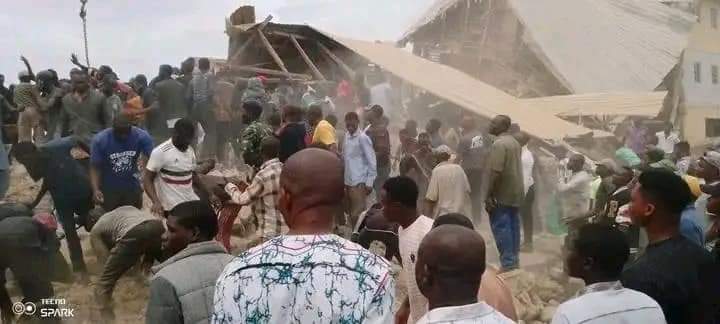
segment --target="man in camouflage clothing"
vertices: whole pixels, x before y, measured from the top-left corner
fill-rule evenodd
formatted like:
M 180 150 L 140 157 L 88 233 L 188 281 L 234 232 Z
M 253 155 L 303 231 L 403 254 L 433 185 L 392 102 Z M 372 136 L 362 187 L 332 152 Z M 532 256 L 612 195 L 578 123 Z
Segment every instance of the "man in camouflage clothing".
M 243 117 L 243 122 L 249 126 L 244 131 L 241 138 L 241 146 L 245 163 L 257 170 L 261 165 L 263 161 L 260 152 L 261 143 L 264 138 L 272 135 L 272 129 L 266 124 L 260 121 L 260 118 L 263 108 L 258 102 L 251 101 L 243 103 L 244 114 Z

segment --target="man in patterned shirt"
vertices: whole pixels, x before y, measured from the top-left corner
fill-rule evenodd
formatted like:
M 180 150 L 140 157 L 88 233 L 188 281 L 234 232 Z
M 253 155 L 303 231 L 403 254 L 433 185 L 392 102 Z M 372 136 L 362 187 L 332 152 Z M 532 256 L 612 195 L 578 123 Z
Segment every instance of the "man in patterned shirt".
M 297 152 L 286 161 L 280 179 L 280 194 L 279 207 L 290 229 L 288 234 L 279 236 L 238 256 L 225 269 L 218 279 L 215 290 L 213 324 L 234 323 L 391 323 L 393 319 L 393 308 L 395 285 L 388 262 L 359 246 L 332 233 L 335 213 L 342 200 L 344 183 L 342 161 L 333 153 L 322 149 L 312 148 Z
M 276 236 L 283 234 L 287 232 L 287 227 L 277 207 L 279 197 L 280 179 L 283 164 L 278 160 L 279 146 L 279 140 L 271 136 L 263 139 L 261 143 L 261 153 L 264 162 L 261 166 L 259 172 L 255 175 L 251 184 L 243 191 L 243 184 L 228 183 L 225 187 L 226 192 L 230 195 L 233 203 L 243 206 L 247 205 L 251 205 L 252 213 L 256 219 L 261 230 L 261 242 L 264 242 Z
M 260 120 L 263 108 L 260 104 L 254 101 L 251 101 L 243 103 L 244 116 L 243 114 L 243 123 L 249 125 L 244 131 L 241 138 L 241 146 L 245 163 L 257 169 L 262 165 L 262 159 L 260 149 L 261 142 L 264 138 L 272 135 L 272 129 Z

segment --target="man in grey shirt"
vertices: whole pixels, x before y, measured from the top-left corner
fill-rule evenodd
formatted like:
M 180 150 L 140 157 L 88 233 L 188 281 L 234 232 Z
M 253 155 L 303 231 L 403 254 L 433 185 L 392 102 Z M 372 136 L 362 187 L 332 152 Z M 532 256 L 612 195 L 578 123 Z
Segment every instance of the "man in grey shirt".
M 71 79 L 73 88 L 73 92 L 64 96 L 62 100 L 61 120 L 66 129 L 67 134 L 74 135 L 82 142 L 88 145 L 95 134 L 109 126 L 112 120 L 112 112 L 110 107 L 106 103 L 105 96 L 96 90 L 90 88 L 88 81 L 88 76 L 86 72 L 77 72 L 72 75 Z
M 144 257 L 143 264 L 148 267 L 161 256 L 161 244 L 164 228 L 161 220 L 146 212 L 131 206 L 123 206 L 103 215 L 93 224 L 100 211 L 96 208 L 88 221 L 88 227 L 91 227 L 91 240 L 92 246 L 98 258 L 98 263 L 104 264 L 103 270 L 95 286 L 95 296 L 99 299 L 102 314 L 110 319 L 114 318 L 111 298 L 115 285 L 121 276 L 136 264 L 138 260 Z

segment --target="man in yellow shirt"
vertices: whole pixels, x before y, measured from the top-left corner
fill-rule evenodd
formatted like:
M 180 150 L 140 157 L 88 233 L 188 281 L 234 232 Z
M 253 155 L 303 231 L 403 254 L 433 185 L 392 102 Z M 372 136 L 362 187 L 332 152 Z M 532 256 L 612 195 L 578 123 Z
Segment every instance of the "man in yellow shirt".
M 335 129 L 330 123 L 323 119 L 322 108 L 318 105 L 312 105 L 308 108 L 307 116 L 309 124 L 313 127 L 313 134 L 311 142 L 311 145 L 337 152 L 337 141 Z

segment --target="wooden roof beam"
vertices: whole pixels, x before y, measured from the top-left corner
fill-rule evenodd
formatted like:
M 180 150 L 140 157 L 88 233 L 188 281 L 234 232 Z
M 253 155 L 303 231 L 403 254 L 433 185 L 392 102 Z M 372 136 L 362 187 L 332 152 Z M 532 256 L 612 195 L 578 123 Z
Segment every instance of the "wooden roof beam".
M 284 63 L 271 44 L 267 38 L 264 34 L 262 30 L 258 30 L 257 33 L 258 36 L 273 59 L 278 66 L 279 66 L 281 70 L 287 74 L 289 74 L 289 72 L 286 67 Z
M 261 68 L 250 66 L 244 66 L 232 65 L 223 70 L 226 73 L 253 73 L 266 75 L 271 76 L 277 76 L 289 78 L 293 79 L 312 80 L 312 77 L 306 74 L 291 73 L 283 71 L 279 71 L 270 69 Z
M 354 80 L 355 76 L 355 73 L 351 67 L 345 63 L 321 42 L 319 41 L 318 40 L 317 44 L 322 51 L 329 57 L 338 65 L 342 68 L 345 73 L 352 79 L 350 80 Z
M 320 80 L 326 80 L 326 79 L 317 67 L 312 61 L 303 49 L 302 47 L 294 35 L 289 35 L 291 41 L 300 54 L 303 59 L 311 70 L 316 78 Z

